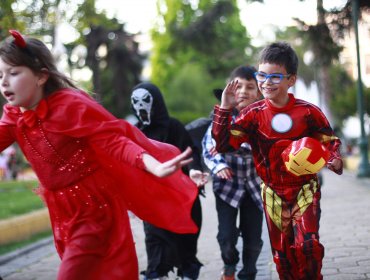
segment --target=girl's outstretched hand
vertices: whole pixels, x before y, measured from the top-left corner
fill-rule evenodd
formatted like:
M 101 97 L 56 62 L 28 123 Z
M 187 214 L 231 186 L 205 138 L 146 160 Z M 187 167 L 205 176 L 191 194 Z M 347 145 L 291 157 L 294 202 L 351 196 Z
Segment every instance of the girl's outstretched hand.
M 147 171 L 158 177 L 165 177 L 170 175 L 185 165 L 189 164 L 193 159 L 188 157 L 191 155 L 192 151 L 190 147 L 188 147 L 185 151 L 180 154 L 172 159 L 162 163 L 158 161 L 147 153 L 143 154 L 143 161 Z

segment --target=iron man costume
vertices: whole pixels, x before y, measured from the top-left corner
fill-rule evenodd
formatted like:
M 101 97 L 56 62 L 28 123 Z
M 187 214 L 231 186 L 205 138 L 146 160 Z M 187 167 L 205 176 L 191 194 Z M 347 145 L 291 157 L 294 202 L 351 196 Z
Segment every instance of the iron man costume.
M 297 99 L 289 93 L 289 103 L 282 108 L 276 108 L 266 99 L 257 102 L 242 110 L 234 123 L 231 123 L 231 110 L 222 109 L 216 105 L 214 111 L 213 128 L 212 132 L 217 144 L 216 149 L 220 152 L 225 152 L 238 148 L 241 143 L 248 142 L 252 147 L 253 155 L 257 171 L 262 180 L 261 190 L 274 261 L 281 279 L 293 280 L 302 279 L 322 279 L 321 271 L 324 248 L 319 240 L 320 200 L 321 194 L 316 173 L 309 173 L 298 176 L 287 170 L 286 165 L 282 157 L 283 152 L 292 142 L 305 137 L 315 138 L 323 144 L 330 154 L 328 158 L 329 163 L 335 158 L 340 159 L 339 147 L 341 143 L 332 130 L 326 118 L 319 108 L 303 100 Z M 342 174 L 342 168 L 335 173 Z

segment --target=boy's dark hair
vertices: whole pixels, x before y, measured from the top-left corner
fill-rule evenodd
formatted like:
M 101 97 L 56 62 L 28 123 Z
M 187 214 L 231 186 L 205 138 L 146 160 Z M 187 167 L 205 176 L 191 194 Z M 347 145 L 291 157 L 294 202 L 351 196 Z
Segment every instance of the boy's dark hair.
M 279 65 L 285 67 L 287 71 L 287 74 L 297 74 L 298 68 L 298 58 L 295 52 L 288 42 L 275 42 L 263 48 L 260 54 L 259 61 L 260 64 L 267 63 Z
M 231 73 L 228 79 L 230 81 L 231 81 L 236 78 L 240 78 L 248 80 L 256 80 L 254 73 L 257 71 L 255 67 L 251 66 L 243 65 L 236 67 Z

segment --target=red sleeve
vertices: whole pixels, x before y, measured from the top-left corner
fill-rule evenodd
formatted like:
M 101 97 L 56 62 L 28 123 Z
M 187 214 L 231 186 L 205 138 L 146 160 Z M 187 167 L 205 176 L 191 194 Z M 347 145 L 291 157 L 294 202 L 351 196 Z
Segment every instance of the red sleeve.
M 101 166 L 114 178 L 119 186 L 128 208 L 142 219 L 159 227 L 180 233 L 193 233 L 199 231 L 191 218 L 191 209 L 198 192 L 196 185 L 189 178 L 179 170 L 173 174 L 164 178 L 159 178 L 143 170 L 137 169 L 142 167 L 136 159 L 144 150 L 160 161 L 166 161 L 179 153 L 178 149 L 171 145 L 151 140 L 144 135 L 139 129 L 125 121 L 117 119 L 95 101 L 85 94 L 69 90 L 53 93 L 47 101 L 50 114 L 43 123 L 44 129 L 51 132 L 63 134 L 78 138 L 86 138 L 95 152 Z
M 332 170 L 338 174 L 342 174 L 343 170 L 343 163 L 340 152 L 340 147 L 341 143 L 340 139 L 336 136 L 327 119 L 323 112 L 314 106 L 315 110 L 312 110 L 312 114 L 315 121 L 320 129 L 318 132 L 314 133 L 314 137 L 320 141 L 327 149 L 330 153 L 330 158 L 329 156 L 328 163 L 336 159 L 340 160 L 342 163 L 340 170 Z
M 15 140 L 14 132 L 13 128 L 15 127 L 16 122 L 16 118 L 12 116 L 15 114 L 9 114 L 9 110 L 7 105 L 6 104 L 3 108 L 3 114 L 0 121 L 0 151 L 2 151 L 12 144 Z
M 214 114 L 212 128 L 212 135 L 216 142 L 216 151 L 223 153 L 228 152 L 239 149 L 240 145 L 245 142 L 249 141 L 247 133 L 246 135 L 246 130 L 237 124 L 232 124 L 232 110 L 222 109 L 217 104 L 214 108 Z
M 132 165 L 137 166 L 137 157 L 145 150 L 160 161 L 164 161 L 169 159 L 178 154 L 179 150 L 173 146 L 148 139 L 139 129 L 125 121 L 116 118 L 109 112 L 94 100 L 84 93 L 67 90 L 53 94 L 48 101 L 48 105 L 51 117 L 45 123 L 45 129 L 55 133 L 59 133 L 75 137 L 85 137 L 93 148 L 98 154 L 105 154 L 115 159 Z M 164 148 L 167 153 L 162 153 Z
M 10 126 L 0 121 L 0 151 L 2 151 L 12 144 L 15 140 L 15 139 L 13 136 L 12 130 Z

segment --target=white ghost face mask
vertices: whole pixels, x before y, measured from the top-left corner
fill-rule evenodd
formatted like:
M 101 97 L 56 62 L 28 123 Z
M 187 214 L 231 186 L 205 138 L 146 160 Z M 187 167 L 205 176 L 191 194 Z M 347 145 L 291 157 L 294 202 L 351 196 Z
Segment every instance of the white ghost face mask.
M 151 94 L 148 90 L 142 88 L 138 88 L 133 91 L 131 97 L 131 103 L 135 111 L 135 113 L 139 119 L 142 124 L 146 125 L 150 125 L 151 121 L 151 113 L 153 101 L 153 98 Z

